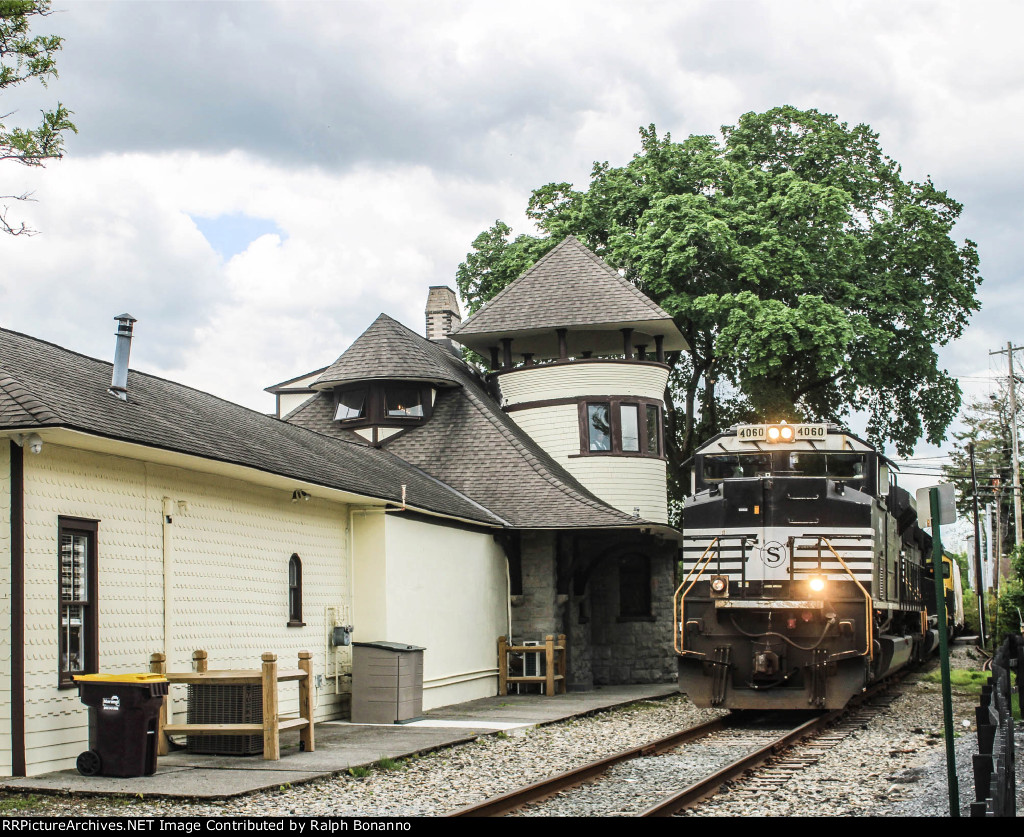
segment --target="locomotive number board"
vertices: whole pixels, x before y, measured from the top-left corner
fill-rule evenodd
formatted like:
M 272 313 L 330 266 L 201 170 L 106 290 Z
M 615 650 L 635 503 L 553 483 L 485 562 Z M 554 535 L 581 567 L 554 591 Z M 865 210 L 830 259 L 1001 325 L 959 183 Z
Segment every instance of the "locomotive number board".
M 754 442 L 761 441 L 769 441 L 769 428 L 783 427 L 782 425 L 760 424 L 751 424 L 747 425 L 740 425 L 737 429 L 737 440 Z M 794 440 L 809 440 L 824 439 L 827 435 L 827 424 L 794 424 L 784 426 L 792 430 Z M 777 437 L 771 441 L 779 441 Z

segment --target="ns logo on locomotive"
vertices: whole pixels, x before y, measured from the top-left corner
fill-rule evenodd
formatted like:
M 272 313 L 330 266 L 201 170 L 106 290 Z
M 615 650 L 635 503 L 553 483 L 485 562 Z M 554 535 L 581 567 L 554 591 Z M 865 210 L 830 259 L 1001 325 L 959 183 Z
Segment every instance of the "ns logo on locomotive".
M 698 705 L 743 709 L 839 708 L 874 679 L 933 652 L 938 642 L 929 562 L 931 537 L 917 525 L 916 504 L 908 492 L 896 486 L 893 463 L 870 444 L 832 424 L 776 424 L 735 426 L 699 447 L 693 459 L 691 495 L 683 505 L 683 580 L 674 597 L 675 648 L 678 655 L 680 688 Z

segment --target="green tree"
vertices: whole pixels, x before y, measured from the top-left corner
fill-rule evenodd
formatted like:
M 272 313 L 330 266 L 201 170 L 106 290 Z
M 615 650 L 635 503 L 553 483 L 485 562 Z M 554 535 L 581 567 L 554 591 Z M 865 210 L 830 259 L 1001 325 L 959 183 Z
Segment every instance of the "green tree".
M 57 77 L 56 54 L 61 48 L 63 39 L 54 35 L 29 36 L 30 18 L 50 14 L 50 0 L 0 0 L 0 92 L 35 78 L 46 86 L 48 79 Z M 0 113 L 0 160 L 13 161 L 26 166 L 43 166 L 46 161 L 63 157 L 63 132 L 77 130 L 70 119 L 71 112 L 58 102 L 53 110 L 43 111 L 39 126 L 30 128 L 10 127 L 4 122 L 12 115 Z M 34 233 L 24 223 L 10 222 L 7 216 L 8 209 L 5 205 L 0 213 L 0 231 L 13 235 Z M 0 195 L 0 199 L 22 201 L 32 199 L 29 193 L 13 195 Z
M 1011 559 L 1010 563 L 1011 569 L 1009 577 L 1003 579 L 1000 587 L 996 613 L 996 628 L 993 647 L 997 646 L 1008 634 L 1019 634 L 1024 628 L 1024 567 L 1024 547 L 1018 547 L 1010 552 Z
M 1012 439 L 1008 393 L 1003 387 L 996 394 L 983 397 L 970 402 L 962 412 L 961 420 L 965 430 L 954 434 L 954 443 L 950 450 L 950 463 L 942 468 L 944 479 L 956 485 L 958 510 L 965 518 L 972 519 L 974 492 L 971 479 L 969 445 L 973 442 L 975 449 L 975 469 L 977 478 L 979 510 L 989 503 L 999 504 L 999 541 L 1005 554 L 1015 542 L 1012 488 Z M 1018 416 L 1018 438 L 1024 436 L 1024 429 Z
M 587 190 L 552 182 L 533 191 L 526 210 L 541 235 L 517 235 L 502 221 L 480 235 L 456 276 L 460 291 L 472 312 L 567 234 L 575 234 L 673 316 L 693 351 L 670 358 L 677 408 L 669 407 L 669 455 L 677 467 L 704 440 L 736 420 L 844 420 L 853 409 L 868 412 L 868 436 L 879 445 L 890 440 L 903 455 L 923 436 L 938 444 L 960 405 L 958 383 L 938 366 L 935 347 L 959 336 L 977 307 L 978 259 L 974 242 L 955 243 L 950 232 L 963 207 L 930 181 L 903 180 L 899 165 L 882 152 L 877 135 L 866 125 L 851 127 L 829 114 L 783 107 L 747 114 L 716 136 L 691 136 L 679 143 L 649 127 L 640 131 L 641 149 L 624 167 L 595 162 Z

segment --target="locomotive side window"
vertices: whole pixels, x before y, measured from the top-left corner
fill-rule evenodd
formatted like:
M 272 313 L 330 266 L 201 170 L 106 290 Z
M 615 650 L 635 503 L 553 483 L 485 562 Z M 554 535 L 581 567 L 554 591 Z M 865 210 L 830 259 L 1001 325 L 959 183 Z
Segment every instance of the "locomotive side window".
M 834 477 L 845 479 L 862 479 L 865 472 L 865 455 L 859 454 L 842 453 L 840 454 L 828 454 L 828 475 Z

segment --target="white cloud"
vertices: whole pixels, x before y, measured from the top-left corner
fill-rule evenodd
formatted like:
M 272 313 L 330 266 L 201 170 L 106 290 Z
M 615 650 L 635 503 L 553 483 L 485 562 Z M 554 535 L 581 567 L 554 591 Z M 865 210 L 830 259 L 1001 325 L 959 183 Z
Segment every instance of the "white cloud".
M 513 204 L 502 186 L 437 175 L 422 167 L 378 171 L 365 167 L 347 174 L 279 167 L 239 153 L 211 157 L 194 154 L 120 155 L 64 162 L 36 175 L 40 202 L 32 206 L 32 220 L 45 234 L 5 243 L 7 261 L 0 282 L 1 323 L 103 358 L 112 351 L 113 316 L 127 310 L 138 318 L 132 364 L 261 409 L 269 406 L 262 387 L 331 361 L 383 310 L 420 332 L 429 284 L 454 284 L 454 270 L 482 225 L 480 212 Z M 287 237 L 265 234 L 223 264 L 188 216 L 242 213 L 272 221 Z
M 1021 299 L 1016 238 L 1024 219 L 1018 198 L 1024 177 L 1017 147 L 1024 107 L 1024 64 L 1015 41 L 1024 11 L 1010 3 L 904 2 L 641 2 L 419 3 L 390 1 L 335 3 L 76 3 L 45 21 L 66 36 L 59 83 L 4 96 L 4 104 L 30 114 L 60 99 L 73 109 L 82 134 L 69 138 L 69 158 L 40 173 L 2 167 L 2 194 L 33 187 L 40 203 L 25 206 L 24 217 L 45 232 L 36 238 L 0 241 L 0 323 L 99 356 L 110 356 L 114 315 L 127 310 L 139 318 L 133 364 L 265 408 L 261 387 L 330 361 L 383 310 L 419 331 L 426 285 L 449 282 L 476 234 L 500 217 L 525 231 L 523 212 L 530 189 L 556 179 L 585 186 L 593 160 L 623 164 L 638 148 L 637 127 L 651 123 L 681 139 L 691 133 L 714 133 L 744 112 L 786 103 L 834 112 L 847 122 L 869 122 L 909 177 L 932 176 L 967 205 L 959 233 L 980 243 L 985 307 L 963 340 L 941 352 L 953 372 L 963 374 L 1017 333 Z M 271 220 L 284 235 L 259 238 L 224 264 L 188 218 L 234 213 Z

